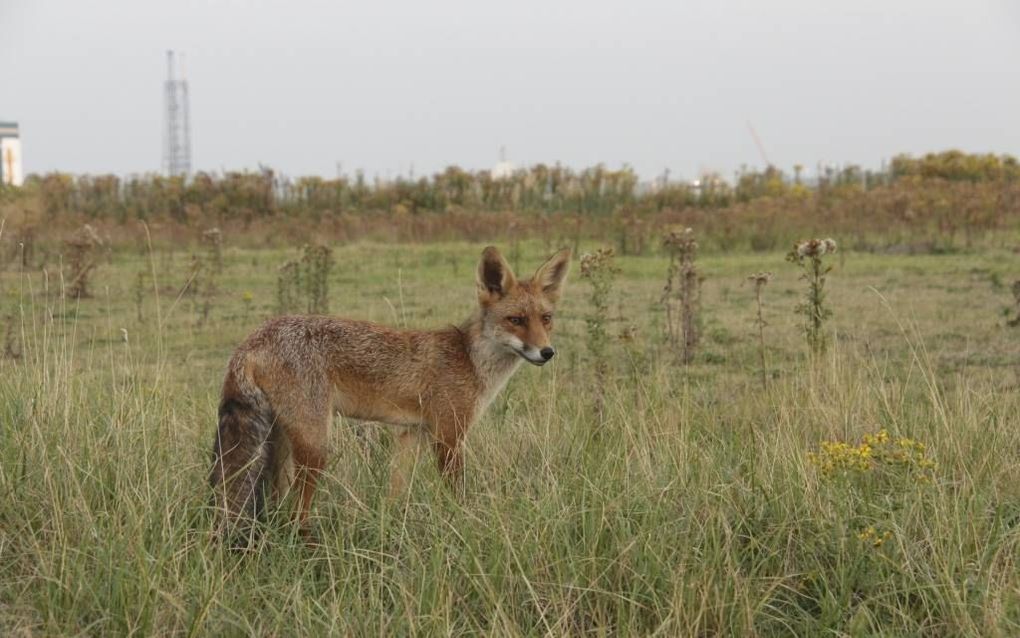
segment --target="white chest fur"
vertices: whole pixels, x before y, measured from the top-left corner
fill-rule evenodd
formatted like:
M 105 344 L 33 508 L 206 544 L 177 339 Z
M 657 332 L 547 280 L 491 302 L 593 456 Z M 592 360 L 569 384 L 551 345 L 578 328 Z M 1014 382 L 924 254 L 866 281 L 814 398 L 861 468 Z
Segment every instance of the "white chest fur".
M 481 391 L 476 402 L 476 418 L 480 417 L 503 388 L 521 363 L 521 358 L 512 352 L 508 352 L 504 345 L 484 340 L 475 345 L 471 352 L 471 358 L 480 381 Z

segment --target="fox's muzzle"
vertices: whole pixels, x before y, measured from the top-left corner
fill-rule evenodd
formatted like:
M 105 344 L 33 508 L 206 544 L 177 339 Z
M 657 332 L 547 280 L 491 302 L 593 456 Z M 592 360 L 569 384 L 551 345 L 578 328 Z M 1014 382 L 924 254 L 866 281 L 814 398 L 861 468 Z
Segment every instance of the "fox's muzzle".
M 542 366 L 555 356 L 555 349 L 549 346 L 544 347 L 540 349 L 530 346 L 525 346 L 515 350 L 517 354 L 532 364 L 538 366 Z

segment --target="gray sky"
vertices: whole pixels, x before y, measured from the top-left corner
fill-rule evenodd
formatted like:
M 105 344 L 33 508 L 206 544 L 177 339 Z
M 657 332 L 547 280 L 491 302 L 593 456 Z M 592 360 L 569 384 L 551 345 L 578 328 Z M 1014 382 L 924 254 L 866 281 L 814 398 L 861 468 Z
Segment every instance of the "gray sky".
M 675 176 L 764 164 L 746 125 L 752 121 L 772 162 L 787 169 L 795 163 L 852 162 L 870 167 L 898 152 L 920 153 L 949 148 L 1020 155 L 1020 2 L 1009 0 L 770 0 L 652 1 L 550 0 L 534 1 L 434 0 L 288 1 L 0 0 L 0 117 L 21 123 L 26 171 L 114 172 L 120 174 L 159 170 L 165 49 L 185 51 L 190 85 L 194 167 L 207 170 L 254 168 L 260 162 L 291 174 L 335 175 L 338 160 L 347 172 L 363 167 L 368 175 L 429 174 L 449 164 L 485 169 L 496 163 L 501 144 L 516 165 L 558 161 L 576 168 L 602 162 L 614 168 L 628 162 L 645 178 L 669 168 Z

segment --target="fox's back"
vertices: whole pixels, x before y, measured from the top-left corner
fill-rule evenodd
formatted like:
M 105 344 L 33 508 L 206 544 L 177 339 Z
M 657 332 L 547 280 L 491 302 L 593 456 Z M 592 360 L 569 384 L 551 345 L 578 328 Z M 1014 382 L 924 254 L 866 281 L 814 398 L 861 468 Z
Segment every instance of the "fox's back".
M 470 385 L 472 370 L 463 335 L 455 327 L 434 331 L 402 330 L 364 321 L 325 316 L 284 316 L 269 320 L 249 336 L 235 353 L 232 368 L 247 368 L 258 385 L 295 382 L 313 388 L 327 382 L 332 387 L 351 392 L 381 393 L 395 399 L 401 396 L 419 397 L 434 392 L 437 374 L 443 375 L 446 385 L 455 380 L 457 386 Z

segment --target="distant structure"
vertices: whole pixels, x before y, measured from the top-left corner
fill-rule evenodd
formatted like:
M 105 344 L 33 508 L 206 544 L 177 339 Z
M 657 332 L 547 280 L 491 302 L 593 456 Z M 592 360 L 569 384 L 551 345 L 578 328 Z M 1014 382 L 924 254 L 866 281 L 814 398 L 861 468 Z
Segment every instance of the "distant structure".
M 183 72 L 183 63 L 180 80 L 175 76 L 175 53 L 167 50 L 167 79 L 164 86 L 164 127 L 162 168 L 166 176 L 187 176 L 191 171 L 191 142 L 188 85 Z
M 500 161 L 491 169 L 490 174 L 491 179 L 495 180 L 499 180 L 511 178 L 516 170 L 514 165 L 506 159 L 506 152 L 505 147 L 501 146 L 500 149 Z
M 14 122 L 0 122 L 0 184 L 8 186 L 22 186 L 24 178 L 22 164 L 22 151 L 18 124 Z

